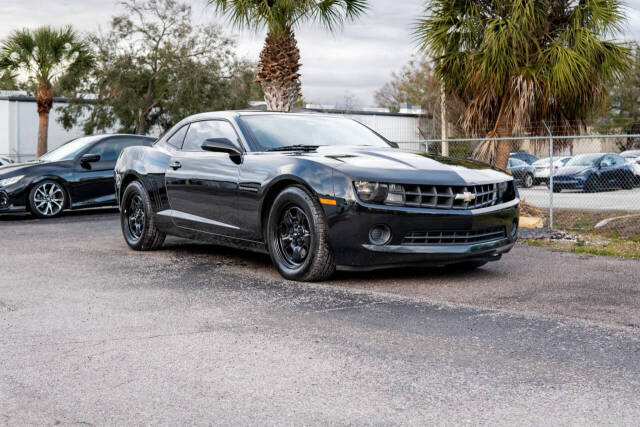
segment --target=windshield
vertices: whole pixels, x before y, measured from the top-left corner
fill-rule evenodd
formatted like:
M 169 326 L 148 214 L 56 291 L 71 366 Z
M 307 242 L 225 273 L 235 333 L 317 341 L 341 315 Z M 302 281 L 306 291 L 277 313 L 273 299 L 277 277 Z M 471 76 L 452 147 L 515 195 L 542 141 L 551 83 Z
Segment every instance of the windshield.
M 353 120 L 340 118 L 306 115 L 266 114 L 260 115 L 243 116 L 239 119 L 252 135 L 257 145 L 258 152 L 275 149 L 282 147 L 301 145 L 318 146 L 369 146 L 388 147 L 392 146 L 385 139 L 363 125 Z
M 597 153 L 595 154 L 584 154 L 573 157 L 567 164 L 567 166 L 595 166 L 595 164 L 602 156 L 602 154 Z
M 57 148 L 47 153 L 40 157 L 40 160 L 51 161 L 60 161 L 71 160 L 77 156 L 82 150 L 88 147 L 92 143 L 96 141 L 95 137 L 82 137 L 68 142 Z

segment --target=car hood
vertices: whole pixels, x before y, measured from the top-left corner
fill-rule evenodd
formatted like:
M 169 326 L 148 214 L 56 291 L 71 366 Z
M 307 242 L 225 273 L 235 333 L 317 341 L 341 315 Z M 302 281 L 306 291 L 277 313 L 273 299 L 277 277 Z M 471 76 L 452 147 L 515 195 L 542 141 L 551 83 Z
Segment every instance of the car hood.
M 35 160 L 37 161 L 33 161 L 21 163 L 16 163 L 4 166 L 0 166 L 0 177 L 8 177 L 18 175 L 32 168 L 35 168 L 42 165 L 48 162 L 39 161 Z
M 563 167 L 557 171 L 556 175 L 574 175 L 582 172 L 586 170 L 592 170 L 596 168 L 593 166 L 565 166 Z
M 429 154 L 382 147 L 321 147 L 315 152 L 294 154 L 326 164 L 354 178 L 359 179 L 385 182 L 408 183 L 426 183 L 454 185 L 479 184 L 512 180 L 511 176 L 505 172 L 478 161 L 450 158 Z

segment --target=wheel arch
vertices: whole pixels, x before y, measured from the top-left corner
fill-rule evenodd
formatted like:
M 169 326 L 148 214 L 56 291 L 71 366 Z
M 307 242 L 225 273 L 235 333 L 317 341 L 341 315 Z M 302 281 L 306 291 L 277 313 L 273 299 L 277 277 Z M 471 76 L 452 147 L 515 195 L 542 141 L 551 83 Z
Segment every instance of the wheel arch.
M 261 234 L 264 236 L 265 227 L 271 207 L 277 196 L 281 192 L 286 188 L 290 186 L 300 186 L 304 188 L 308 191 L 315 197 L 317 196 L 317 192 L 313 190 L 312 186 L 298 177 L 294 176 L 284 176 L 271 184 L 265 192 L 260 210 L 260 218 Z
M 63 178 L 57 175 L 43 175 L 35 178 L 31 180 L 26 189 L 26 206 L 30 211 L 30 195 L 33 188 L 37 185 L 45 181 L 54 181 L 60 184 L 63 188 L 65 192 L 66 198 L 65 205 L 62 209 L 71 209 L 73 205 L 72 196 L 69 186 L 68 182 Z
M 132 171 L 128 171 L 122 175 L 122 179 L 119 186 L 118 191 L 117 198 L 119 206 L 120 205 L 123 194 L 129 184 L 134 181 L 140 181 L 144 187 L 144 183 L 142 179 L 136 172 Z

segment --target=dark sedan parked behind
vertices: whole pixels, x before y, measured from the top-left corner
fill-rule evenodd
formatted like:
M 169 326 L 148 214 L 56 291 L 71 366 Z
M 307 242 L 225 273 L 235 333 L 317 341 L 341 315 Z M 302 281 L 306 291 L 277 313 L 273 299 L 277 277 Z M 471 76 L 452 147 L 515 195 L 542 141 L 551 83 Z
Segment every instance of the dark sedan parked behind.
M 559 169 L 553 177 L 553 192 L 559 192 L 564 189 L 572 189 L 583 190 L 587 192 L 592 192 L 613 189 L 631 189 L 634 185 L 634 174 L 631 164 L 624 158 L 616 154 L 594 153 L 578 155 L 572 158 L 563 168 Z
M 517 233 L 519 200 L 512 177 L 483 163 L 445 158 L 397 149 L 388 141 L 360 123 L 349 119 L 309 114 L 241 112 L 217 112 L 192 116 L 179 123 L 152 147 L 136 147 L 125 149 L 116 166 L 116 184 L 120 204 L 122 231 L 127 244 L 135 250 L 149 250 L 159 248 L 168 234 L 268 252 L 283 277 L 296 280 L 320 280 L 328 278 L 337 269 L 372 269 L 403 265 L 435 265 L 458 264 L 475 267 L 498 259 L 514 245 Z
M 534 182 L 534 178 L 535 168 L 531 165 L 523 161 L 516 158 L 509 158 L 507 168 L 519 185 L 525 188 L 530 188 Z
M 114 166 L 121 151 L 126 147 L 143 145 L 150 146 L 155 138 L 136 135 L 103 135 L 83 137 L 73 140 L 47 153 L 34 161 L 9 165 L 0 167 L 0 213 L 28 211 L 38 217 L 56 217 L 66 208 L 72 209 L 116 205 L 116 199 L 114 189 Z

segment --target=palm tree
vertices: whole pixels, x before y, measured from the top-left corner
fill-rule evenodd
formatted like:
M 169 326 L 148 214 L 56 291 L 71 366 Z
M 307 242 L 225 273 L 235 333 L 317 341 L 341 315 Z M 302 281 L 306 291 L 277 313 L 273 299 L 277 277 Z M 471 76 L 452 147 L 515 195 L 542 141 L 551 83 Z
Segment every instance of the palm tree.
M 624 16 L 620 2 L 616 0 L 478 0 L 472 1 L 428 0 L 425 7 L 425 16 L 416 23 L 415 34 L 423 49 L 434 58 L 436 72 L 443 81 L 447 91 L 463 100 L 466 106 L 460 122 L 469 134 L 491 138 L 512 136 L 528 129 L 534 132 L 542 132 L 543 121 L 554 123 L 556 133 L 571 134 L 579 132 L 594 109 L 606 105 L 606 86 L 620 79 L 630 65 L 630 48 L 613 39 L 623 24 Z M 502 168 L 506 167 L 512 144 L 494 141 L 479 144 L 475 156 Z
M 235 26 L 257 30 L 266 27 L 267 34 L 263 50 L 260 55 L 259 69 L 255 80 L 261 84 L 269 111 L 290 111 L 300 92 L 300 55 L 294 33 L 296 27 L 306 21 L 315 21 L 332 31 L 346 21 L 355 19 L 367 9 L 367 0 L 208 0 L 209 4 L 214 4 L 217 11 L 225 15 Z
M 27 29 L 15 31 L 0 44 L 0 71 L 13 72 L 26 76 L 36 87 L 36 101 L 39 118 L 37 149 L 37 155 L 40 156 L 47 151 L 47 145 L 49 114 L 53 104 L 53 89 L 55 85 L 65 86 L 92 67 L 93 58 L 87 44 L 69 26 L 59 30 L 46 26 L 31 31 Z
M 18 87 L 16 81 L 16 77 L 13 73 L 6 71 L 2 72 L 0 72 L 0 90 L 16 90 Z

